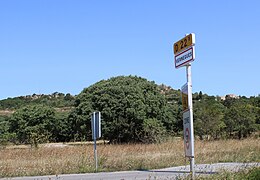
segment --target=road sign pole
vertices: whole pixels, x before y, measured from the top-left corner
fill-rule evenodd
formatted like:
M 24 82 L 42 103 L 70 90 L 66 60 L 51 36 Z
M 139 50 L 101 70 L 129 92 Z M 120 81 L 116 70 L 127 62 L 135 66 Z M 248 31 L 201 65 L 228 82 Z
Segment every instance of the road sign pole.
M 193 119 L 193 113 L 192 96 L 192 89 L 191 72 L 191 65 L 189 64 L 187 65 L 186 66 L 187 83 L 188 85 L 188 104 L 190 111 L 190 145 L 191 149 L 190 166 L 190 172 L 192 176 L 192 179 L 195 179 L 195 166 L 194 149 L 194 136 Z
M 94 153 L 95 167 L 95 171 L 96 173 L 98 169 L 98 165 L 97 152 L 96 139 L 97 135 L 96 128 L 96 124 L 97 118 L 96 120 L 95 111 L 93 114 L 92 124 L 93 122 L 93 130 L 92 128 L 93 133 L 94 147 Z
M 96 137 L 94 140 L 94 152 L 95 166 L 95 170 L 97 173 L 98 169 L 98 161 L 97 154 L 96 141 Z
M 91 122 L 92 134 L 92 138 L 94 141 L 94 152 L 95 168 L 96 173 L 98 170 L 98 162 L 97 149 L 96 140 L 101 137 L 101 112 L 93 112 L 92 116 L 91 117 Z

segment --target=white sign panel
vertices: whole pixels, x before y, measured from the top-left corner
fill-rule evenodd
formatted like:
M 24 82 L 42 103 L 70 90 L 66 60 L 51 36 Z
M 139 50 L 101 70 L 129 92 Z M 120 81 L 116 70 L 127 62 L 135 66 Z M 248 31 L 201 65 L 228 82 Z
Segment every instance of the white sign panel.
M 184 66 L 193 61 L 194 61 L 195 57 L 195 51 L 194 46 L 193 46 L 189 48 L 176 55 L 175 56 L 175 68 L 178 68 Z
M 183 126 L 184 140 L 185 156 L 188 157 L 193 157 L 194 155 L 193 150 L 192 152 L 191 139 L 191 126 L 190 121 L 191 117 L 190 110 L 183 112 Z

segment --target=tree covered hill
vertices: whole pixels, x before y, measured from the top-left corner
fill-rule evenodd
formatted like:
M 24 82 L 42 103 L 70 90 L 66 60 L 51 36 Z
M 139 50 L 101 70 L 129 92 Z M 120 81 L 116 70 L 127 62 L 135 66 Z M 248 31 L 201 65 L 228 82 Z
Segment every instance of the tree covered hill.
M 29 105 L 43 105 L 50 106 L 54 108 L 65 108 L 63 109 L 74 107 L 76 98 L 76 94 L 75 96 L 68 93 L 66 94 L 58 92 L 55 92 L 51 94 L 35 94 L 22 96 L 11 98 L 4 99 L 0 100 L 0 116 L 2 114 L 7 114 L 7 115 L 11 114 L 16 110 L 22 107 Z M 163 84 L 159 85 L 156 85 L 159 90 L 161 94 L 165 95 L 170 102 L 176 103 L 180 101 L 180 91 L 172 89 L 170 86 L 167 86 Z
M 56 108 L 59 108 L 70 107 L 74 106 L 75 96 L 72 95 L 68 93 L 66 94 L 56 92 L 54 93 L 49 95 L 39 94 L 40 95 L 37 94 L 22 96 L 12 98 L 8 98 L 3 100 L 0 100 L 0 110 L 10 110 L 12 111 L 28 105 L 40 105 L 38 104 L 49 106 Z
M 102 138 L 111 142 L 157 142 L 162 140 L 168 136 L 182 136 L 183 123 L 182 116 L 182 107 L 180 90 L 175 90 L 168 86 L 164 85 L 158 85 L 153 82 L 141 77 L 133 76 L 120 76 L 100 81 L 84 89 L 79 95 L 75 96 L 56 92 L 50 95 L 32 95 L 6 99 L 0 101 L 0 144 L 9 142 L 16 143 L 31 143 L 36 144 L 40 142 L 55 142 L 74 141 L 91 140 L 90 114 L 94 111 L 101 111 L 102 115 Z M 193 94 L 194 122 L 195 135 L 201 139 L 238 138 L 243 138 L 253 135 L 259 135 L 260 125 L 260 96 L 247 98 L 245 97 L 233 98 L 228 96 L 223 100 L 219 97 L 209 96 L 200 92 Z

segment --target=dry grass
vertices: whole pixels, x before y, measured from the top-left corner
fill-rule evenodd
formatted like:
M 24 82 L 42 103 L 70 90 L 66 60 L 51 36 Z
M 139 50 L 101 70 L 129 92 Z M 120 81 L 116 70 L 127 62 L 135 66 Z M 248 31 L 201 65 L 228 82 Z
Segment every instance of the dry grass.
M 85 144 L 81 145 L 76 145 L 67 144 L 67 146 L 41 146 L 37 149 L 25 148 L 8 148 L 0 150 L 0 177 L 22 176 L 31 175 L 61 174 L 70 173 L 94 172 L 93 146 Z M 136 169 L 153 169 L 188 164 L 184 158 L 183 147 L 183 141 L 180 139 L 172 139 L 167 142 L 156 144 L 136 144 L 114 145 L 98 145 L 99 167 L 99 171 L 131 170 Z M 195 141 L 195 159 L 197 164 L 205 163 L 228 162 L 260 162 L 260 139 L 246 139 L 244 140 L 226 140 L 206 142 L 200 141 Z

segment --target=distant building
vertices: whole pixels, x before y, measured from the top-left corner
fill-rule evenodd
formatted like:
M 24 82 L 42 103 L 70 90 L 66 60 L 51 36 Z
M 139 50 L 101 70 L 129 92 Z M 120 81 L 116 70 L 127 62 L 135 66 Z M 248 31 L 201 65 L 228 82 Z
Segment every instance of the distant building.
M 239 99 L 239 96 L 238 96 L 234 94 L 228 94 L 225 96 L 220 96 L 221 101 L 222 100 L 226 100 L 227 96 L 229 98 Z

